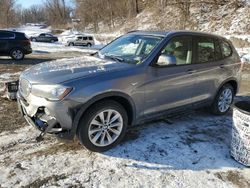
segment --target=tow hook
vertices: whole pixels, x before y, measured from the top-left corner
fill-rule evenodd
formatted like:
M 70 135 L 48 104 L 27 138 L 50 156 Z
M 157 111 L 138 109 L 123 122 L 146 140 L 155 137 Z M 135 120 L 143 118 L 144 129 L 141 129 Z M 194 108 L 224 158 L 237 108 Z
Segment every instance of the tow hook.
M 45 137 L 46 133 L 50 131 L 56 124 L 57 123 L 55 119 L 51 119 L 47 122 L 48 126 L 40 133 L 40 135 L 36 137 L 36 141 L 39 142 L 43 141 L 44 139 L 44 135 Z

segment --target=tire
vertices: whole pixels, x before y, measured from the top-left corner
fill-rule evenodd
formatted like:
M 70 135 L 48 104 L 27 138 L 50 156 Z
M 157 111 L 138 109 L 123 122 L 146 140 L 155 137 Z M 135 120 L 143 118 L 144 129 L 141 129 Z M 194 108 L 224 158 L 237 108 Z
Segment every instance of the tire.
M 56 41 L 52 40 L 49 42 L 53 43 Z
M 217 94 L 211 107 L 211 112 L 216 115 L 223 115 L 227 113 L 230 109 L 230 107 L 233 102 L 235 94 L 234 88 L 229 84 L 225 84 L 227 85 L 222 86 L 218 93 Z
M 87 47 L 91 47 L 92 45 L 93 44 L 89 43 L 88 42 Z
M 34 38 L 33 37 L 31 41 L 36 42 L 38 41 Z
M 123 107 L 118 103 L 114 101 L 110 100 L 105 100 L 107 101 L 102 101 L 93 105 L 86 111 L 84 116 L 82 117 L 78 126 L 77 134 L 80 141 L 82 145 L 83 145 L 88 149 L 95 152 L 101 152 L 106 151 L 110 149 L 119 143 L 123 138 L 126 132 L 127 127 L 128 123 L 128 118 L 127 113 Z M 105 120 L 106 125 L 102 123 L 101 119 Z M 110 113 L 109 121 L 107 120 Z M 103 118 L 101 118 L 102 116 L 103 114 Z
M 22 60 L 24 57 L 25 56 L 22 50 L 18 48 L 14 48 L 16 49 L 12 49 L 10 53 L 11 58 L 15 60 Z
M 71 42 L 67 45 L 70 46 L 74 46 L 74 44 L 75 43 Z

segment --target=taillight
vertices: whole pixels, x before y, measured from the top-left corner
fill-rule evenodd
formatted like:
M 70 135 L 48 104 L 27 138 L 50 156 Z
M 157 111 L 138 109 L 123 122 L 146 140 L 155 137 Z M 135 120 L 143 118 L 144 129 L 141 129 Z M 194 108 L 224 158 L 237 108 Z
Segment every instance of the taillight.
M 30 43 L 31 45 L 30 40 L 24 40 L 20 42 L 24 45 L 30 45 Z
M 240 71 L 242 72 L 243 71 L 244 63 L 245 62 L 241 61 L 238 63 L 242 66 L 240 66 Z

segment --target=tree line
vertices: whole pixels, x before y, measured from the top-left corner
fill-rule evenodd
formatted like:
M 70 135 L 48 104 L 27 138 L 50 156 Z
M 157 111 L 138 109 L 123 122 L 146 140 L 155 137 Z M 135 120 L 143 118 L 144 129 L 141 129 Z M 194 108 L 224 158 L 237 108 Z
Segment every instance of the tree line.
M 80 23 L 76 26 L 82 29 L 91 28 L 95 31 L 98 31 L 102 25 L 108 26 L 111 29 L 116 27 L 126 22 L 126 20 L 133 18 L 142 11 L 147 8 L 153 7 L 161 10 L 172 7 L 176 8 L 183 21 L 182 26 L 183 30 L 189 22 L 190 16 L 190 10 L 191 6 L 211 5 L 215 9 L 222 5 L 229 4 L 237 8 L 245 5 L 247 0 L 72 0 L 75 4 L 75 9 L 65 4 L 65 0 L 45 0 L 44 5 L 34 5 L 29 8 L 24 9 L 20 9 L 15 0 L 0 0 L 0 27 L 6 28 L 20 24 L 29 23 L 39 23 L 43 22 L 53 27 L 66 28 L 67 24 L 71 24 L 72 18 L 77 19 Z
M 54 27 L 66 27 L 67 23 L 69 23 L 71 19 L 70 18 L 71 12 L 73 11 L 72 8 L 66 5 L 65 0 L 45 0 L 43 5 L 34 5 L 28 8 L 22 8 L 20 4 L 18 4 L 16 0 L 0 0 L 0 27 L 3 28 L 7 28 L 27 23 L 45 23 Z

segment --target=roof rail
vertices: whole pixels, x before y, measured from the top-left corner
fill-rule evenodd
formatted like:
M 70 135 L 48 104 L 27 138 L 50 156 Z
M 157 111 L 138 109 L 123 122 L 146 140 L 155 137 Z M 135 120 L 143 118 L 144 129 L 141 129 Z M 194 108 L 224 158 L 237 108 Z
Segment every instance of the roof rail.
M 127 33 L 131 33 L 140 31 L 142 30 L 130 30 L 132 31 L 128 31 Z

